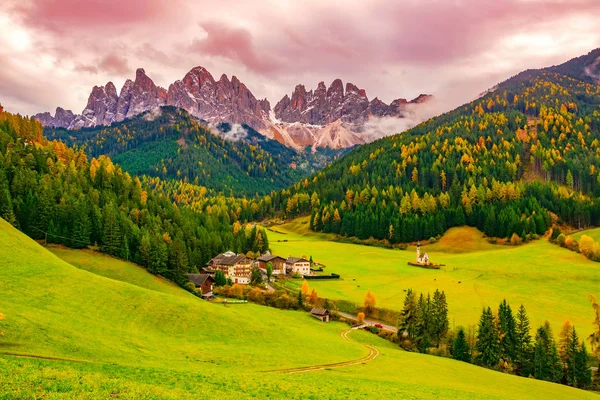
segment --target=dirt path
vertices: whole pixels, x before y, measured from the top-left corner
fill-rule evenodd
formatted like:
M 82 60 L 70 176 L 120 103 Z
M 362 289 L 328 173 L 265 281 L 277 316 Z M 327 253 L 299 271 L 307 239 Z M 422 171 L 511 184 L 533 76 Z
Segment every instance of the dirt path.
M 277 373 L 284 373 L 289 374 L 302 373 L 344 367 L 360 364 L 364 364 L 378 357 L 380 353 L 376 347 L 369 345 L 363 345 L 369 350 L 369 354 L 367 356 L 360 359 L 343 362 L 303 367 L 268 371 L 266 372 Z M 340 336 L 345 340 L 351 343 L 357 343 L 348 337 L 349 333 L 357 328 L 352 328 L 341 333 Z
M 106 363 L 86 360 L 73 359 L 47 356 L 41 356 L 29 354 L 14 353 L 4 352 L 0 352 L 0 356 L 7 356 L 23 358 L 37 359 L 41 360 L 56 361 L 61 361 L 81 363 L 100 364 L 108 364 Z

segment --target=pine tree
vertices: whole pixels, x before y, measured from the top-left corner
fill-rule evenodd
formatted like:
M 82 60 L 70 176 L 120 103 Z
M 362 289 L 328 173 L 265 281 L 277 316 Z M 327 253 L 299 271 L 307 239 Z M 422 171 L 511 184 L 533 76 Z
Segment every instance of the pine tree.
M 113 203 L 109 203 L 104 207 L 103 214 L 103 228 L 102 247 L 102 251 L 115 256 L 119 255 L 123 242 L 122 230 L 118 213 Z
M 561 361 L 564 366 L 564 375 L 567 385 L 572 386 L 577 386 L 577 371 L 575 366 L 576 362 L 576 358 L 579 350 L 579 339 L 577 334 L 575 328 L 569 326 L 570 329 L 566 332 L 569 336 L 569 340 L 565 341 L 565 345 L 564 354 L 561 354 Z
M 592 371 L 588 367 L 587 363 L 588 359 L 587 349 L 583 340 L 578 351 L 575 356 L 575 360 L 574 364 L 577 387 L 586 388 L 590 386 L 592 382 Z
M 461 326 L 458 330 L 457 335 L 453 342 L 452 349 L 452 357 L 457 360 L 466 362 L 470 362 L 470 351 L 469 347 L 464 331 Z
M 250 281 L 251 285 L 258 285 L 262 284 L 263 281 L 262 274 L 259 268 L 255 267 L 254 266 L 251 271 Z
M 533 355 L 531 345 L 530 323 L 525 309 L 523 305 L 521 305 L 517 313 L 515 331 L 516 335 L 515 356 L 515 362 L 518 374 L 522 376 L 528 376 L 530 373 L 531 363 L 530 361 Z
M 553 382 L 560 382 L 563 375 L 563 365 L 560 358 L 556 344 L 552 338 L 552 332 L 549 324 L 547 321 L 544 325 L 538 328 L 535 339 L 535 345 L 533 361 L 533 376 L 537 379 Z
M 405 331 L 407 334 L 409 339 L 413 340 L 415 335 L 416 326 L 417 304 L 417 300 L 416 293 L 412 289 L 408 289 L 405 297 L 403 311 L 402 309 L 400 316 L 399 329 L 399 333 L 400 337 Z
M 224 286 L 227 284 L 227 280 L 225 275 L 223 271 L 221 270 L 217 270 L 214 275 L 215 285 L 216 286 Z
M 502 355 L 506 358 L 513 360 L 515 359 L 515 348 L 517 339 L 516 338 L 515 322 L 510 305 L 505 300 L 499 305 L 498 318 L 498 329 L 501 341 L 500 340 Z
M 169 257 L 169 253 L 168 248 L 161 235 L 156 234 L 151 237 L 152 249 L 151 263 L 150 266 L 149 271 L 155 274 L 160 275 L 165 275 L 167 271 L 167 265 Z
M 140 261 L 141 265 L 148 269 L 150 268 L 152 253 L 152 249 L 150 236 L 147 231 L 144 231 L 141 236 L 139 248 Z
M 437 348 L 441 342 L 446 336 L 449 328 L 448 309 L 445 293 L 436 289 L 433 296 L 432 313 L 432 338 L 434 341 Z
M 88 203 L 82 195 L 73 208 L 71 223 L 71 232 L 70 236 L 71 240 L 69 246 L 75 248 L 86 248 L 90 243 L 90 238 L 92 226 L 89 214 L 89 208 Z
M 501 352 L 500 339 L 492 311 L 490 307 L 489 308 L 484 309 L 480 319 L 475 349 L 478 353 L 476 359 L 477 363 L 489 367 L 496 367 L 501 357 Z
M 169 278 L 178 284 L 183 285 L 187 281 L 186 274 L 188 271 L 188 259 L 185 244 L 181 239 L 178 238 L 173 241 L 170 247 L 169 262 L 169 268 L 167 276 Z
M 266 268 L 267 282 L 271 282 L 271 279 L 273 271 L 273 266 L 272 262 L 269 261 L 266 266 Z
M 431 332 L 431 299 L 429 293 L 426 300 L 422 293 L 418 299 L 415 323 L 415 327 L 414 340 L 420 353 L 427 353 L 432 343 Z

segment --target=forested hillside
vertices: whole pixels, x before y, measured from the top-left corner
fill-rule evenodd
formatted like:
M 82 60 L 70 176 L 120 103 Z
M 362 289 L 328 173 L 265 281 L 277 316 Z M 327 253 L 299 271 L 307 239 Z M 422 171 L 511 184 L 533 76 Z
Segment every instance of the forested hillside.
M 104 155 L 89 161 L 83 150 L 75 150 L 58 141 L 49 141 L 43 136 L 41 124 L 35 120 L 4 112 L 0 106 L 0 216 L 33 238 L 77 248 L 97 244 L 104 252 L 137 262 L 153 273 L 163 275 L 181 284 L 186 282 L 185 273 L 195 271 L 216 254 L 229 249 L 239 252 L 262 252 L 269 248 L 265 231 L 255 228 L 244 228 L 238 221 L 258 208 L 250 203 L 217 196 L 211 197 L 195 196 L 196 211 L 173 203 L 172 198 L 149 189 L 150 184 L 158 187 L 161 181 L 157 178 L 147 182 L 131 176 Z M 207 193 L 207 188 L 201 188 L 203 194 Z
M 506 237 L 542 234 L 552 225 L 552 212 L 563 222 L 579 227 L 600 224 L 600 206 L 594 198 L 600 194 L 600 85 L 554 72 L 574 71 L 568 75 L 576 76 L 582 65 L 595 59 L 591 52 L 587 60 L 577 59 L 564 65 L 545 70 L 527 71 L 499 85 L 495 91 L 471 103 L 421 124 L 409 131 L 362 146 L 313 176 L 294 185 L 291 190 L 282 192 L 281 209 L 288 216 L 311 212 L 311 228 L 317 231 L 332 232 L 364 239 L 372 237 L 398 243 L 426 239 L 441 234 L 450 227 L 465 224 L 476 226 L 492 237 Z
M 290 186 L 299 179 L 312 173 L 343 152 L 339 150 L 322 149 L 315 153 L 296 151 L 261 135 L 249 126 L 222 124 L 211 130 L 201 121 L 189 115 L 186 111 L 172 107 L 163 107 L 158 111 L 149 111 L 133 118 L 107 126 L 102 126 L 75 131 L 47 128 L 44 133 L 48 138 L 61 140 L 67 144 L 82 146 L 88 156 L 95 157 L 102 155 L 109 156 L 126 171 L 133 174 L 180 180 L 209 188 L 213 191 L 239 197 L 247 195 L 264 194 Z

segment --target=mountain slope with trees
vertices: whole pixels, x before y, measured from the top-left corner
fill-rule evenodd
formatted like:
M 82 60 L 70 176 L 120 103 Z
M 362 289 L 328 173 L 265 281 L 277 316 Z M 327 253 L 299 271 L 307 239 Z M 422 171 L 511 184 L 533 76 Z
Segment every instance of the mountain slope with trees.
M 196 196 L 195 211 L 188 207 L 179 207 L 169 195 L 157 194 L 138 178 L 130 175 L 103 155 L 89 161 L 84 151 L 71 148 L 59 141 L 49 141 L 43 136 L 41 124 L 33 119 L 4 112 L 0 106 L 0 216 L 31 237 L 76 248 L 97 244 L 103 252 L 136 262 L 155 274 L 162 275 L 182 285 L 187 282 L 186 273 L 195 272 L 216 254 L 230 249 L 239 252 L 264 252 L 268 247 L 266 232 L 257 228 L 246 229 L 238 222 L 240 217 L 248 215 L 251 205 L 220 196 L 210 197 Z M 156 177 L 153 182 L 158 185 L 160 180 Z M 207 189 L 202 187 L 202 193 L 207 194 Z
M 427 239 L 441 234 L 450 227 L 466 224 L 477 227 L 489 236 L 509 238 L 514 235 L 523 239 L 544 233 L 552 224 L 553 213 L 563 222 L 580 228 L 600 224 L 600 208 L 595 198 L 600 192 L 600 85 L 573 77 L 583 75 L 596 56 L 592 54 L 549 69 L 526 71 L 502 83 L 492 93 L 440 116 L 431 119 L 406 132 L 359 147 L 331 165 L 283 192 L 279 205 L 286 216 L 311 213 L 310 225 L 313 230 L 366 238 L 386 239 L 393 243 Z
M 204 122 L 189 115 L 185 110 L 172 107 L 163 107 L 158 111 L 149 111 L 138 116 L 107 126 L 101 126 L 73 131 L 61 128 L 46 128 L 44 133 L 48 138 L 61 140 L 68 145 L 77 145 L 83 148 L 90 157 L 109 156 L 126 171 L 135 175 L 146 175 L 168 179 L 176 179 L 207 187 L 214 191 L 236 196 L 263 194 L 286 187 L 324 166 L 336 156 L 342 154 L 342 150 L 321 149 L 317 152 L 298 152 L 262 135 L 247 125 L 232 125 L 223 123 L 210 129 Z

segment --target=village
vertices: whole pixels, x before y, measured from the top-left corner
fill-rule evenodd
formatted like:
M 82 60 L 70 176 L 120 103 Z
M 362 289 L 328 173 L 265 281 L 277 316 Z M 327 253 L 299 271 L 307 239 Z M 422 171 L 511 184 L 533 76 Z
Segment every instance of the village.
M 188 278 L 201 293 L 203 298 L 208 299 L 212 297 L 212 293 L 218 275 L 222 275 L 229 284 L 234 284 L 247 285 L 251 283 L 253 270 L 258 269 L 263 277 L 291 276 L 302 277 L 312 276 L 313 272 L 311 270 L 311 262 L 303 257 L 294 257 L 290 256 L 285 258 L 267 253 L 255 259 L 243 254 L 237 254 L 231 251 L 227 251 L 212 258 L 198 274 L 188 274 Z M 270 272 L 267 270 L 271 268 Z
M 245 285 L 255 284 L 257 280 L 261 285 L 266 282 L 266 291 L 275 290 L 269 285 L 274 279 L 288 277 L 309 279 L 313 278 L 330 279 L 340 279 L 338 274 L 316 276 L 315 271 L 323 271 L 322 267 L 317 263 L 313 264 L 312 257 L 308 260 L 305 256 L 299 257 L 289 256 L 285 258 L 268 252 L 255 259 L 247 255 L 228 251 L 213 257 L 199 273 L 188 274 L 189 281 L 204 300 L 212 301 L 215 297 L 213 292 L 216 286 L 223 285 L 224 281 L 226 285 Z M 311 311 L 312 316 L 324 322 L 329 322 L 330 316 L 329 310 L 315 306 Z M 232 300 L 226 300 L 226 303 L 232 304 Z M 313 271 L 312 266 L 318 267 Z M 254 274 L 260 274 L 259 278 Z

